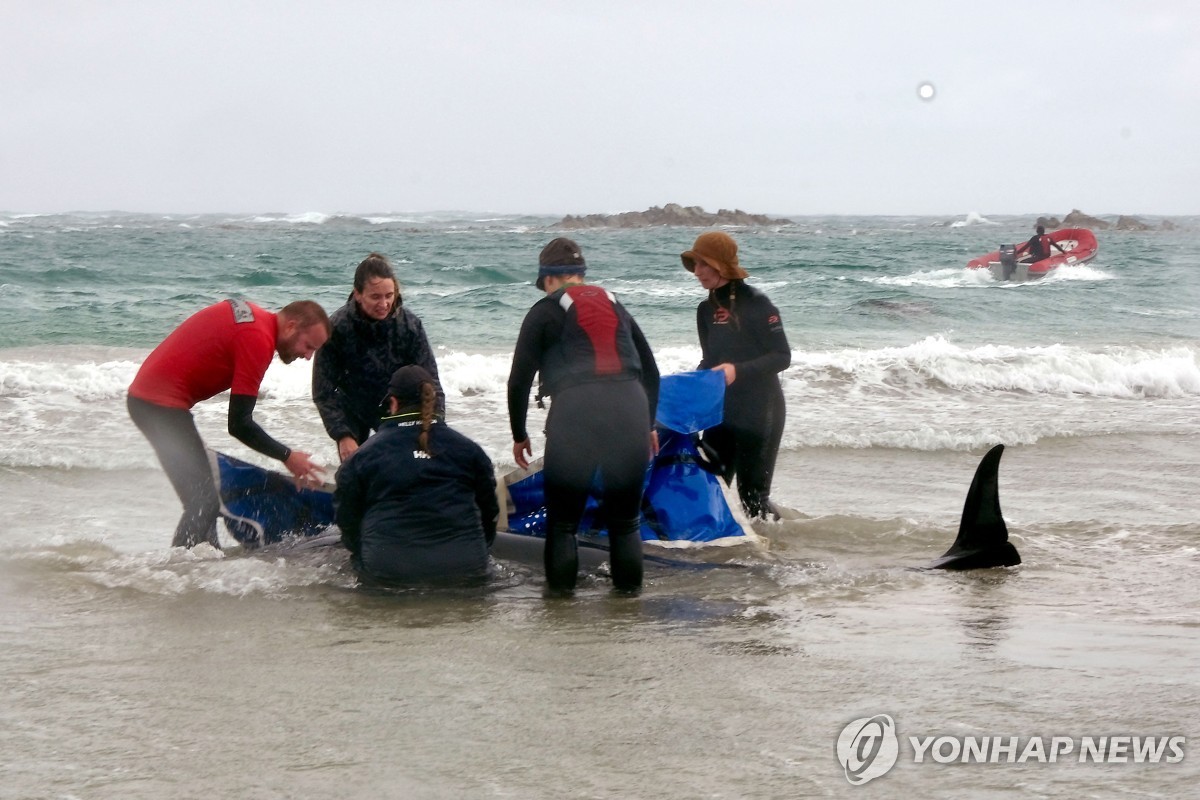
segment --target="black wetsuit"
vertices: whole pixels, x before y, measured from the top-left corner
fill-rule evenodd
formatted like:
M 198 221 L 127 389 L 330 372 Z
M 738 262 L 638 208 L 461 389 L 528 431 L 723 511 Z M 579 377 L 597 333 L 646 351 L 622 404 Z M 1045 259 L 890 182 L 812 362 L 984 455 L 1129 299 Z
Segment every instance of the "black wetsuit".
M 791 354 L 778 310 L 763 293 L 737 279 L 713 291 L 697 308 L 697 325 L 702 354 L 700 369 L 709 369 L 729 362 L 736 367 L 736 380 L 726 387 L 724 420 L 720 426 L 704 431 L 703 438 L 716 449 L 724 468 L 724 477 L 728 483 L 736 475 L 740 500 L 748 515 L 765 517 L 771 512 L 769 497 L 775 464 L 784 426 L 786 410 L 778 373 L 790 366 Z
M 1025 246 L 1025 254 L 1028 258 L 1029 263 L 1034 263 L 1043 259 L 1049 256 L 1049 247 L 1044 245 L 1043 240 L 1044 235 L 1040 234 L 1036 234 L 1028 240 Z
M 1053 249 L 1057 249 L 1061 253 L 1066 254 L 1065 250 L 1056 243 L 1048 234 L 1036 234 L 1025 244 L 1020 260 L 1026 260 L 1026 255 L 1029 263 L 1034 263 L 1050 257 Z
M 418 440 L 421 429 L 418 415 L 408 414 L 383 419 L 378 433 L 367 440 L 339 469 L 336 476 L 335 511 L 343 543 L 351 552 L 353 565 L 363 577 L 376 582 L 408 584 L 469 582 L 486 577 L 488 565 L 487 549 L 495 535 L 498 510 L 493 465 L 477 443 L 439 422 L 433 424 L 428 436 L 430 455 L 420 450 Z
M 331 315 L 332 335 L 315 355 L 312 373 L 312 395 L 328 434 L 335 441 L 351 435 L 360 445 L 378 425 L 381 411 L 380 406 L 387 392 L 388 382 L 397 368 L 413 364 L 423 367 L 436 381 L 438 377 L 437 364 L 420 319 L 399 305 L 384 320 L 375 320 L 361 313 L 352 295 L 347 303 Z M 439 409 L 444 409 L 444 400 L 439 391 Z
M 650 348 L 633 318 L 608 292 L 596 286 L 570 285 L 541 299 L 527 314 L 519 334 L 508 383 L 508 400 L 513 439 L 518 443 L 527 440 L 526 420 L 530 391 L 535 373 L 541 372 L 541 394 L 554 398 L 547 419 L 544 473 L 547 519 L 545 562 L 548 583 L 553 590 L 570 591 L 575 585 L 578 567 L 576 533 L 594 477 L 599 473 L 602 495 L 601 513 L 609 535 L 611 571 L 615 588 L 635 591 L 642 582 L 640 507 L 649 452 L 650 432 L 657 404 L 659 373 Z

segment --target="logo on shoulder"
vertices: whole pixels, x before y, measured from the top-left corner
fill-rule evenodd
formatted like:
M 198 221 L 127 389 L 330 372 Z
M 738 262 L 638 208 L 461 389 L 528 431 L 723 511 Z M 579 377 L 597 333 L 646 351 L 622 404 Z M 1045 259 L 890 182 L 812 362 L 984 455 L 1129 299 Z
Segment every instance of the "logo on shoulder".
M 431 458 L 430 454 L 424 451 L 420 450 L 415 450 L 412 452 L 413 458 L 420 459 L 429 459 Z
M 895 722 L 889 715 L 880 714 L 871 717 L 854 720 L 845 727 L 839 736 L 836 747 L 838 758 L 844 769 L 847 781 L 853 785 L 862 785 L 887 773 L 896 764 L 899 748 Z
M 252 307 L 245 300 L 237 299 L 229 299 L 228 301 L 232 309 L 235 323 L 250 323 L 254 322 L 254 315 Z

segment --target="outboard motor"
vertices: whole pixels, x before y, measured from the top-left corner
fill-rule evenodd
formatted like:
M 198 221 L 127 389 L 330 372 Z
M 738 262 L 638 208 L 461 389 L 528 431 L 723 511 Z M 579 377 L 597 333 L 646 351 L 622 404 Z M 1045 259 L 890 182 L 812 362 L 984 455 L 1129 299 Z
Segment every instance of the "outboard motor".
M 999 257 L 1002 270 L 1002 280 L 1006 281 L 1010 279 L 1017 266 L 1016 245 L 1012 244 L 1001 244 L 999 250 Z

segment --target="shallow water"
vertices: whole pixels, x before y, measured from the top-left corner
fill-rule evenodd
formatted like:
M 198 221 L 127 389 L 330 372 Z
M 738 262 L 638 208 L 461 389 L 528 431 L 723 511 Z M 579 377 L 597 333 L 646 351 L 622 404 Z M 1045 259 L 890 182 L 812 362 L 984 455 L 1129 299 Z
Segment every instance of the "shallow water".
M 1200 537 L 1195 498 L 1200 487 L 1200 350 L 1194 233 L 1102 235 L 1099 261 L 1055 282 L 1018 287 L 992 285 L 961 269 L 967 258 L 1019 237 L 1025 225 L 934 227 L 926 220 L 807 220 L 795 228 L 737 234 L 762 267 L 750 270 L 782 308 L 795 358 L 784 378 L 790 416 L 774 494 L 791 518 L 757 527 L 765 542 L 696 557 L 721 569 L 652 568 L 640 599 L 612 597 L 603 571 L 587 574 L 574 600 L 545 600 L 539 567 L 503 562 L 482 591 L 377 593 L 358 589 L 340 549 L 178 552 L 167 547 L 179 505 L 123 409 L 123 392 L 142 357 L 178 318 L 213 295 L 241 293 L 274 304 L 302 291 L 336 305 L 360 250 L 407 248 L 400 272 L 438 350 L 454 425 L 481 442 L 501 469 L 511 467 L 502 392 L 515 325 L 534 298 L 527 265 L 552 232 L 534 218 L 483 229 L 425 221 L 229 222 L 193 227 L 40 218 L 1 226 L 0 473 L 0 798 L 297 797 L 776 798 L 800 796 L 1189 797 L 1198 776 L 1192 757 L 1180 763 L 915 763 L 908 736 L 1189 736 L 1200 711 Z M 696 232 L 581 232 L 597 280 L 608 267 L 668 372 L 694 366 L 693 287 L 668 261 Z M 960 574 L 914 570 L 949 547 L 978 457 L 997 440 L 1009 445 L 1000 466 L 1001 501 L 1022 566 Z M 334 458 L 307 395 L 308 364 L 272 366 L 257 417 L 291 444 Z M 889 713 L 901 734 L 899 762 L 884 778 L 851 786 L 834 748 L 848 722 Z M 207 441 L 236 455 L 218 399 L 196 412 Z M 53 281 L 31 267 L 31 253 L 62 264 Z

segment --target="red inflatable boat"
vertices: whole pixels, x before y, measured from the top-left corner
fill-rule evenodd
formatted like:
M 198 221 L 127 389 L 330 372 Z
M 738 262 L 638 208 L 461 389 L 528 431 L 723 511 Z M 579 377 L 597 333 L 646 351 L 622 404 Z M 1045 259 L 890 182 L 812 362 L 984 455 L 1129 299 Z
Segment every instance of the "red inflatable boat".
M 1062 253 L 1051 247 L 1052 256 L 1030 264 L 1027 257 L 1016 251 L 1025 243 L 1014 245 L 1002 245 L 1000 249 L 968 261 L 967 267 L 973 269 L 989 269 L 998 280 L 1021 281 L 1041 278 L 1064 264 L 1079 264 L 1088 262 L 1097 254 L 1098 244 L 1094 234 L 1088 229 L 1069 228 L 1051 231 L 1047 236 L 1066 252 Z

